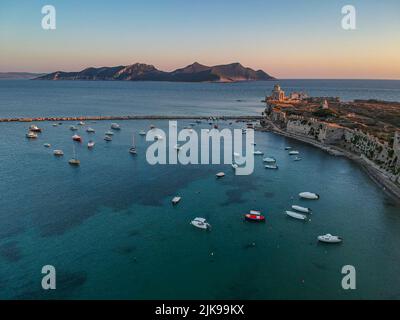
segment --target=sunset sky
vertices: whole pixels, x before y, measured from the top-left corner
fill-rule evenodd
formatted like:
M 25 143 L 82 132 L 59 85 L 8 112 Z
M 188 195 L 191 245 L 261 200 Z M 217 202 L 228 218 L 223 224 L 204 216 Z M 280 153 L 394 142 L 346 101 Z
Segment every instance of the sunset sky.
M 263 0 L 203 0 L 199 1 L 181 0 L 148 0 L 144 1 L 124 0 L 104 1 L 50 0 L 43 1 L 29 0 L 0 0 L 0 72 L 13 71 L 50 72 L 58 70 L 75 71 L 91 66 L 127 65 L 137 62 L 152 64 L 158 68 L 167 71 L 190 64 L 195 61 L 208 65 L 238 62 L 255 69 L 261 69 L 278 78 L 343 78 L 400 79 L 400 0 L 328 0 L 281 0 L 277 1 Z M 341 7 L 347 4 L 355 5 L 357 12 L 357 30 L 349 31 L 341 29 Z M 46 31 L 41 28 L 41 7 L 48 4 L 54 5 L 57 11 L 57 30 Z

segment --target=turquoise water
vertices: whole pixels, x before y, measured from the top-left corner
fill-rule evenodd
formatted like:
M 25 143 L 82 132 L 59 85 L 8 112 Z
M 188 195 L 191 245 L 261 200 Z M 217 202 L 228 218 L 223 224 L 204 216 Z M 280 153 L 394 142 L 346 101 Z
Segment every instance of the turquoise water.
M 81 164 L 79 168 L 70 167 L 67 162 L 72 153 L 70 122 L 54 128 L 47 121 L 39 124 L 45 130 L 35 142 L 24 138 L 29 123 L 2 123 L 0 174 L 0 298 L 83 299 L 103 298 L 144 299 L 148 298 L 165 299 L 311 299 L 400 298 L 400 280 L 398 276 L 400 263 L 400 208 L 356 166 L 345 158 L 336 158 L 310 146 L 269 133 L 255 132 L 257 148 L 276 158 L 280 167 L 278 171 L 264 169 L 261 158 L 256 158 L 255 173 L 249 176 L 235 176 L 230 166 L 218 165 L 212 166 L 148 165 L 145 158 L 147 142 L 137 135 L 138 155 L 134 157 L 128 153 L 132 133 L 149 127 L 150 121 L 121 121 L 122 131 L 116 132 L 112 143 L 103 142 L 103 133 L 108 130 L 110 122 L 90 123 L 97 133 L 91 136 L 97 143 L 93 150 L 88 150 L 85 143 L 76 147 Z M 285 217 L 284 212 L 294 203 L 311 207 L 314 212 L 309 223 L 304 223 Z M 55 265 L 57 272 L 57 290 L 49 292 L 41 289 L 41 267 L 48 264 Z M 342 265 L 354 265 L 357 271 L 357 291 L 341 290 Z M 243 221 L 243 214 L 252 209 L 263 210 L 268 221 L 264 224 L 251 224 Z M 317 243 L 316 236 L 330 232 L 344 237 L 344 243 L 334 247 Z M 205 217 L 212 225 L 212 232 L 201 232 L 188 224 L 197 216 Z M 314 191 L 321 195 L 321 200 L 310 202 L 298 200 L 297 194 L 302 191 Z M 283 148 L 289 145 L 299 150 L 303 160 L 295 163 Z M 52 149 L 64 149 L 65 157 L 58 159 L 52 155 Z M 220 122 L 220 128 L 241 127 L 241 123 Z M 178 194 L 183 198 L 177 207 L 170 205 L 171 198 Z M 152 121 L 157 127 L 167 129 L 168 121 Z M 111 95 L 105 94 L 110 100 L 110 110 L 125 113 L 113 105 Z M 225 170 L 226 178 L 217 180 L 214 173 Z M 42 105 L 43 112 L 51 112 L 53 105 Z M 0 101 L 2 113 L 7 109 L 7 100 Z M 80 129 L 86 143 L 90 135 Z M 45 142 L 53 144 L 49 150 L 42 146 Z M 184 127 L 189 122 L 181 121 L 177 126 Z M 210 126 L 203 122 L 196 130 Z M 38 105 L 36 99 L 32 99 L 30 106 Z M 237 106 L 237 112 L 246 113 Z

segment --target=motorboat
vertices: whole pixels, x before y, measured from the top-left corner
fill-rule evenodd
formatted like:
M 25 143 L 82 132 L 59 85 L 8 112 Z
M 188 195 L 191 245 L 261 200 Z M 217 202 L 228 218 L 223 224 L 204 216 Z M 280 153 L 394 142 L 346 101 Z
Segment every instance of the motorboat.
M 95 133 L 95 130 L 92 128 L 90 127 L 85 130 L 89 133 Z
M 342 238 L 338 236 L 334 236 L 330 234 L 325 234 L 327 235 L 322 235 L 317 237 L 317 238 L 320 242 L 329 243 L 339 243 L 343 241 L 343 239 Z
M 72 139 L 73 141 L 82 142 L 82 138 L 78 135 L 74 135 L 73 137 L 72 135 Z
M 179 196 L 175 196 L 172 200 L 172 204 L 175 205 L 179 203 L 181 199 L 181 197 Z
M 303 192 L 298 195 L 302 198 L 312 200 L 317 200 L 321 197 L 318 194 L 310 192 Z
M 105 141 L 112 141 L 112 137 L 108 135 L 107 134 L 104 138 Z
M 29 128 L 29 131 L 36 132 L 42 132 L 42 129 L 35 125 L 31 125 Z
M 95 146 L 95 142 L 91 140 L 90 140 L 87 145 L 89 149 L 93 148 Z
M 292 211 L 286 211 L 286 215 L 287 215 L 293 218 L 300 220 L 307 220 L 307 216 L 302 214 L 297 213 Z
M 105 131 L 105 135 L 109 136 L 113 136 L 115 134 L 111 131 L 107 131 L 106 133 Z
M 291 150 L 293 148 L 291 147 L 287 146 L 289 147 L 285 147 L 285 150 Z
M 143 130 L 142 129 L 139 133 L 139 135 L 144 136 L 146 135 L 146 132 Z
M 291 206 L 292 208 L 293 209 L 300 212 L 307 213 L 312 213 L 312 210 L 309 208 L 304 207 L 296 205 L 293 205 Z
M 78 128 L 74 126 L 71 126 L 68 128 L 72 131 L 77 131 L 78 129 Z
M 289 154 L 290 155 L 299 155 L 300 152 L 299 151 L 293 150 L 294 151 L 290 151 Z
M 220 172 L 216 174 L 217 179 L 218 178 L 221 178 L 225 176 L 225 173 L 224 172 Z
M 62 150 L 54 150 L 53 153 L 55 156 L 63 156 L 64 154 Z
M 78 125 L 83 126 L 86 124 L 82 121 L 81 120 L 78 124 Z
M 51 147 L 51 144 L 50 143 L 46 143 L 45 142 L 44 147 L 49 148 Z
M 247 214 L 245 214 L 245 220 L 253 222 L 265 222 L 265 216 L 262 215 L 260 211 L 256 210 L 249 210 L 251 211 Z
M 30 131 L 26 134 L 26 138 L 31 139 L 35 139 L 39 136 L 35 133 L 36 132 Z
M 54 127 L 56 127 L 60 124 L 57 123 L 53 123 L 52 126 Z
M 275 163 L 276 161 L 276 159 L 271 157 L 267 157 L 263 159 L 263 162 L 270 163 Z
M 191 223 L 192 225 L 198 228 L 206 230 L 211 228 L 211 225 L 207 222 L 205 218 L 200 218 L 198 217 L 191 221 Z
M 297 157 L 297 155 L 294 159 L 294 161 L 300 161 L 303 159 L 301 157 Z
M 279 169 L 278 165 L 274 164 L 273 164 L 271 165 L 265 165 L 265 168 L 268 169 L 276 169 L 274 170 Z
M 265 154 L 261 151 L 257 150 L 258 151 L 254 151 L 253 154 L 256 155 L 261 155 Z
M 120 125 L 116 123 L 112 123 L 111 125 L 111 129 L 116 130 L 121 130 L 121 129 Z

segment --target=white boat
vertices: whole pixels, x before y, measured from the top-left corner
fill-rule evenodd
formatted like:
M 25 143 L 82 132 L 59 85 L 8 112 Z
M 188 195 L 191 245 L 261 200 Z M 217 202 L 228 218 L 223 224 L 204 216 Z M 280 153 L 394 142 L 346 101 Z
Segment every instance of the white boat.
M 88 127 L 86 131 L 89 133 L 95 133 L 95 130 L 93 128 L 89 127 L 89 129 Z
M 139 135 L 144 136 L 146 135 L 146 132 L 143 130 L 142 129 L 139 133 Z
M 44 146 L 45 147 L 47 148 L 51 147 L 51 144 L 49 143 L 45 143 Z
M 257 150 L 258 151 L 254 151 L 253 154 L 256 155 L 261 155 L 265 154 L 261 151 Z
M 26 138 L 31 139 L 35 139 L 39 136 L 34 132 L 30 131 L 26 134 Z
M 224 172 L 220 172 L 216 174 L 217 179 L 218 178 L 221 178 L 225 176 L 225 173 Z
M 293 218 L 301 220 L 307 220 L 307 216 L 302 214 L 297 213 L 292 211 L 286 211 L 286 215 L 287 215 Z
M 334 236 L 330 234 L 325 234 L 327 235 L 322 235 L 317 237 L 318 240 L 322 242 L 329 243 L 338 243 L 342 242 L 342 238 L 338 236 Z
M 296 205 L 293 205 L 291 206 L 292 208 L 293 209 L 300 212 L 306 213 L 310 213 L 313 211 L 309 208 L 308 208 Z
M 276 161 L 276 159 L 271 157 L 267 157 L 263 159 L 263 162 L 271 163 L 275 163 Z
M 129 154 L 130 153 L 135 155 L 137 152 L 134 139 L 134 135 L 133 133 L 132 140 L 132 145 L 129 150 Z
M 52 125 L 53 127 L 57 127 L 58 125 L 58 123 L 53 123 Z
M 191 223 L 192 225 L 198 228 L 207 230 L 207 229 L 211 228 L 211 225 L 207 222 L 205 218 L 200 218 L 198 217 L 191 221 Z
M 299 193 L 299 197 L 306 199 L 313 200 L 317 200 L 321 197 L 318 194 L 310 192 L 301 192 L 303 193 Z
M 36 132 L 41 132 L 42 130 L 42 129 L 35 125 L 32 125 L 29 127 L 29 131 Z
M 181 197 L 177 196 L 175 196 L 172 200 L 172 204 L 175 205 L 179 203 L 181 199 Z
M 53 153 L 55 156 L 63 156 L 64 154 L 62 150 L 54 150 Z
M 112 141 L 112 137 L 108 135 L 107 134 L 104 138 L 105 141 Z
M 294 159 L 294 161 L 300 161 L 303 159 L 301 157 L 297 157 L 297 155 Z
M 104 135 L 108 136 L 112 136 L 115 134 L 111 131 L 108 131 L 104 133 L 106 134 Z
M 78 125 L 83 126 L 86 124 L 82 121 L 81 120 L 78 124 Z
M 289 154 L 290 155 L 299 155 L 300 152 L 299 151 L 293 150 L 294 151 L 290 151 Z
M 90 140 L 87 145 L 89 149 L 93 148 L 95 146 L 95 142 Z
M 116 123 L 112 123 L 111 125 L 111 129 L 116 130 L 121 130 L 121 129 L 120 125 Z
M 70 126 L 69 128 L 71 131 L 75 131 L 79 129 L 78 128 L 74 126 Z
M 73 158 L 68 161 L 70 165 L 75 166 L 79 166 L 80 164 L 80 159 L 79 161 L 76 155 L 75 146 L 74 144 L 73 146 Z
M 275 169 L 275 170 L 279 168 L 278 165 L 274 164 L 272 165 L 265 165 L 265 168 L 268 169 Z
M 285 147 L 285 150 L 289 150 L 292 149 L 292 148 L 288 146 L 289 147 Z

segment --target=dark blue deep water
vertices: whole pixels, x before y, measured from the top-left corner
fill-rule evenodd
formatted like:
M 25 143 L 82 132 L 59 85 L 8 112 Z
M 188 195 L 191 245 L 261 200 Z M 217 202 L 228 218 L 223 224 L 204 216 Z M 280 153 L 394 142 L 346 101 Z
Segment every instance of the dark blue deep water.
M 346 159 L 333 157 L 313 147 L 269 133 L 255 132 L 256 148 L 277 159 L 280 170 L 265 170 L 261 158 L 256 157 L 255 172 L 249 176 L 234 176 L 231 166 L 217 165 L 211 166 L 149 165 L 144 157 L 148 143 L 136 134 L 152 124 L 165 130 L 169 124 L 165 121 L 121 121 L 122 131 L 116 132 L 112 142 L 106 144 L 102 135 L 110 128 L 110 122 L 89 123 L 97 132 L 90 137 L 98 143 L 91 152 L 85 147 L 90 135 L 80 128 L 84 143 L 75 147 L 82 166 L 78 168 L 69 167 L 68 162 L 72 155 L 70 122 L 54 128 L 49 122 L 38 123 L 44 131 L 35 142 L 25 139 L 28 123 L 0 123 L 0 298 L 131 299 L 196 299 L 309 299 L 400 298 L 400 211 L 398 206 L 355 165 Z M 261 101 L 274 82 L 233 84 L 188 84 L 164 83 L 0 81 L 0 117 L 27 116 L 161 114 L 258 114 L 263 108 Z M 344 99 L 365 98 L 400 100 L 400 81 L 317 81 L 285 80 L 280 83 L 285 90 L 305 90 L 314 95 L 338 95 Z M 311 207 L 314 211 L 310 222 L 304 223 L 286 217 L 283 212 L 295 203 Z M 57 288 L 54 292 L 41 290 L 41 267 L 48 264 L 55 265 L 57 272 Z M 352 264 L 357 269 L 357 290 L 345 292 L 341 287 L 341 267 Z M 258 225 L 245 223 L 241 217 L 252 208 L 265 212 L 267 223 Z M 343 236 L 344 242 L 337 246 L 318 244 L 315 237 L 329 232 Z M 207 218 L 212 225 L 212 232 L 203 232 L 189 225 L 189 221 L 198 216 Z M 321 194 L 321 199 L 312 203 L 297 199 L 297 194 L 302 191 L 313 191 Z M 289 145 L 299 150 L 303 160 L 295 163 L 283 148 Z M 135 131 L 139 154 L 135 158 L 127 152 Z M 171 198 L 178 194 L 183 198 L 177 207 L 170 205 Z M 54 158 L 52 149 L 64 149 L 64 158 Z M 241 123 L 230 124 L 222 121 L 219 128 L 243 127 Z M 226 178 L 217 180 L 214 173 L 225 170 Z M 210 127 L 207 123 L 202 123 L 194 129 Z M 184 127 L 190 121 L 180 121 L 177 126 Z M 51 149 L 44 148 L 43 143 L 52 143 Z

